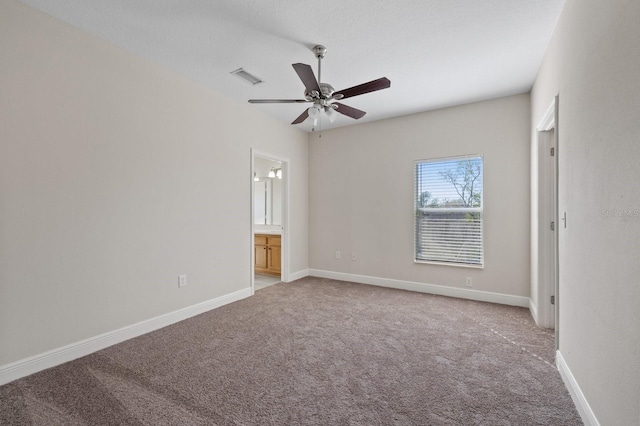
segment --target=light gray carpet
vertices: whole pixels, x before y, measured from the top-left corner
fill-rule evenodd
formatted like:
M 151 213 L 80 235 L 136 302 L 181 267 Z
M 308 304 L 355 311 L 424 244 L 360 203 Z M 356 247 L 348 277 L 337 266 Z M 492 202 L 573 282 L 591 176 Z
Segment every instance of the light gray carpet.
M 526 309 L 482 303 L 315 278 L 307 278 L 288 284 L 277 284 L 256 292 L 255 296 L 220 308 L 63 365 L 33 375 L 0 387 L 0 424 L 19 425 L 351 425 L 577 425 L 582 423 L 553 363 L 553 333 L 536 327 Z

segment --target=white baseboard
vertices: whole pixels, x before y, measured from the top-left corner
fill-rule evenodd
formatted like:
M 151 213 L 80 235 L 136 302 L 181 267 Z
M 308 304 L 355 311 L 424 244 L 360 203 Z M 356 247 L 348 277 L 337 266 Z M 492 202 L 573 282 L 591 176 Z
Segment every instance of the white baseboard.
M 59 365 L 90 354 L 113 345 L 181 321 L 219 307 L 251 296 L 251 288 L 247 288 L 175 311 L 109 332 L 74 343 L 34 356 L 8 364 L 0 366 L 0 385 L 2 385 L 45 369 Z
M 534 320 L 536 325 L 539 325 L 538 310 L 537 306 L 535 304 L 532 299 L 529 299 L 529 309 L 532 316 Z
M 439 285 L 383 278 L 313 269 L 309 269 L 309 275 L 322 278 L 326 278 L 372 285 L 439 295 L 509 305 L 528 308 L 531 300 L 527 297 L 517 296 L 498 293 L 451 287 Z
M 290 273 L 289 276 L 289 282 L 290 282 L 309 276 L 309 269 L 303 269 L 305 270 L 298 271 L 294 273 Z
M 587 426 L 598 426 L 600 425 L 587 400 L 580 388 L 568 365 L 559 350 L 556 353 L 556 364 L 562 378 L 582 419 L 583 423 Z

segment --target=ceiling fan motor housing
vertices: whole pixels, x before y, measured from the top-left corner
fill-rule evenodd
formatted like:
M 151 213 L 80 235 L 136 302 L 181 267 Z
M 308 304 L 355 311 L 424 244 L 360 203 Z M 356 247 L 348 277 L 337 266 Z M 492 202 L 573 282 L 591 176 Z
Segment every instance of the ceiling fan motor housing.
M 327 83 L 318 83 L 321 93 L 317 94 L 318 93 L 314 91 L 310 92 L 305 90 L 304 96 L 307 100 L 311 101 L 324 100 L 331 99 L 333 94 L 335 90 L 333 86 Z

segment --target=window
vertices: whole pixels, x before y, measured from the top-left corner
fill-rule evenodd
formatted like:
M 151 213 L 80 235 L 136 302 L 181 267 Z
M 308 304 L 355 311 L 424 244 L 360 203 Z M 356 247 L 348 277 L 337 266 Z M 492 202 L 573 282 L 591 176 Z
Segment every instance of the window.
M 483 266 L 483 226 L 482 222 L 483 200 L 483 157 L 479 155 L 419 161 L 415 162 L 415 261 L 456 265 Z

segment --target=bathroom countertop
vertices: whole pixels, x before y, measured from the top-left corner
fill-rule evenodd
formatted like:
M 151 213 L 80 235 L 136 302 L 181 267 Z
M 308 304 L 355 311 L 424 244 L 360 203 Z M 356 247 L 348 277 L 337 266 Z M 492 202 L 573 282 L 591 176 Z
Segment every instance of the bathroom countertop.
M 264 230 L 254 229 L 254 236 L 255 234 L 274 235 L 281 235 L 282 233 L 283 232 L 279 229 L 266 229 Z

